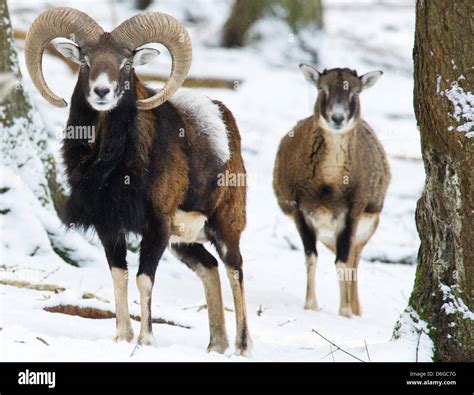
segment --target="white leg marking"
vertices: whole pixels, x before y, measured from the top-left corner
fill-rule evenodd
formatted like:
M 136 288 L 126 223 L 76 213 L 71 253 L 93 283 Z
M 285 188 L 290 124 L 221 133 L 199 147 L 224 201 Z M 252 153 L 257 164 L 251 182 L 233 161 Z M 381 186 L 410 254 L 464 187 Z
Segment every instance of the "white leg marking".
M 111 270 L 114 286 L 114 291 L 116 311 L 116 335 L 114 338 L 115 341 L 125 340 L 129 343 L 133 338 L 133 330 L 131 325 L 128 307 L 128 270 L 113 267 Z
M 151 296 L 153 284 L 149 276 L 145 274 L 141 274 L 137 276 L 137 283 L 139 290 L 140 294 L 141 316 L 141 325 L 138 343 L 142 345 L 147 345 L 156 346 L 156 342 L 153 335 L 152 331 L 151 322 Z
M 233 295 L 236 320 L 236 332 L 235 351 L 235 355 L 241 355 L 247 357 L 251 356 L 252 343 L 247 324 L 247 317 L 245 297 L 243 282 L 239 278 L 239 272 L 230 268 L 227 268 L 227 272 Z
M 340 290 L 340 302 L 339 315 L 349 318 L 351 318 L 352 314 L 351 306 L 350 301 L 350 284 L 352 276 L 352 269 L 347 267 L 347 265 L 341 262 L 337 262 L 336 267 Z
M 208 309 L 208 315 L 210 335 L 210 341 L 208 347 L 208 352 L 214 351 L 223 354 L 228 347 L 228 340 L 225 327 L 225 322 L 224 311 L 221 288 L 219 273 L 217 267 L 209 268 L 199 265 L 196 270 L 197 275 L 199 276 L 203 283 Z
M 316 299 L 315 286 L 315 276 L 317 260 L 317 256 L 313 252 L 311 255 L 306 257 L 307 280 L 306 297 L 306 301 L 303 309 L 314 310 L 318 310 L 318 304 Z

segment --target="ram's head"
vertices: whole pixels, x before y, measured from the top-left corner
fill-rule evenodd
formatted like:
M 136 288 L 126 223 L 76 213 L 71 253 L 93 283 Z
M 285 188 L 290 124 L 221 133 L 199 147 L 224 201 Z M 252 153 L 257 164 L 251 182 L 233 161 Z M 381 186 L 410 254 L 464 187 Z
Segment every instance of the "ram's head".
M 147 43 L 160 43 L 169 49 L 173 61 L 171 73 L 163 89 L 148 98 L 137 101 L 137 108 L 145 110 L 153 109 L 165 102 L 183 83 L 190 68 L 192 56 L 191 40 L 185 28 L 174 18 L 166 14 L 154 12 L 137 15 L 125 21 L 111 32 L 106 32 L 89 16 L 78 10 L 60 7 L 43 12 L 35 20 L 28 31 L 25 47 L 25 54 L 27 67 L 34 84 L 44 98 L 53 105 L 64 108 L 67 103 L 51 91 L 44 79 L 42 68 L 42 58 L 44 50 L 52 39 L 63 37 L 71 41 L 55 44 L 58 51 L 65 57 L 80 64 L 80 76 L 79 83 L 83 84 L 82 88 L 90 105 L 97 111 L 108 111 L 117 106 L 124 92 L 129 86 L 133 68 L 151 61 L 159 52 L 155 49 L 143 47 Z

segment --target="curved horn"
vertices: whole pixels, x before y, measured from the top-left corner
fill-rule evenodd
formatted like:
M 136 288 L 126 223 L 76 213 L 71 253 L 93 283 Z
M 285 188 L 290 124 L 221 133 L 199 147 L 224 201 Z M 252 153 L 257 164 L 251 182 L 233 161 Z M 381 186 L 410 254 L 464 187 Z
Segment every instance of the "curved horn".
M 28 31 L 25 43 L 25 56 L 27 68 L 30 75 L 35 86 L 43 97 L 50 103 L 61 108 L 67 106 L 65 100 L 54 94 L 47 85 L 44 79 L 42 68 L 42 59 L 44 50 L 51 40 L 58 37 L 64 37 L 70 39 L 75 42 L 80 46 L 86 43 L 97 41 L 103 32 L 102 28 L 90 17 L 86 14 L 75 9 L 64 7 L 58 7 L 41 13 L 34 21 Z
M 182 85 L 190 68 L 192 59 L 192 49 L 191 40 L 187 31 L 181 23 L 174 18 L 166 14 L 157 12 L 151 12 L 138 15 L 127 20 L 113 30 L 111 34 L 118 44 L 134 50 L 138 47 L 144 44 L 154 42 L 160 43 L 167 47 L 172 57 L 172 71 L 163 89 L 151 97 L 137 101 L 137 108 L 144 110 L 149 110 L 159 106 L 169 99 Z

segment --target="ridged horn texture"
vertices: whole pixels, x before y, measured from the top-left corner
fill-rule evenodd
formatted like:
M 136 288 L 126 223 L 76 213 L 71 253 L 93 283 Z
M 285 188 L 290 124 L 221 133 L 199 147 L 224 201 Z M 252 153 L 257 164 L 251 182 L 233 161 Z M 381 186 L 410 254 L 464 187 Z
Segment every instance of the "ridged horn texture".
M 27 68 L 31 78 L 35 86 L 43 97 L 50 103 L 61 108 L 67 106 L 66 101 L 53 93 L 47 85 L 44 79 L 42 68 L 42 59 L 44 50 L 51 40 L 58 37 L 65 37 L 77 43 L 80 47 L 86 44 L 92 44 L 98 41 L 104 30 L 90 17 L 86 14 L 78 10 L 66 7 L 58 7 L 41 13 L 34 21 L 28 31 L 25 43 L 25 56 Z
M 125 21 L 112 31 L 111 35 L 119 45 L 133 50 L 142 45 L 153 42 L 163 44 L 170 52 L 172 59 L 172 68 L 171 73 L 163 89 L 149 98 L 137 101 L 137 107 L 142 110 L 149 110 L 159 106 L 165 102 L 181 87 L 185 80 L 191 65 L 192 59 L 192 47 L 191 40 L 187 31 L 182 24 L 172 17 L 166 14 L 157 12 L 151 12 L 135 16 Z

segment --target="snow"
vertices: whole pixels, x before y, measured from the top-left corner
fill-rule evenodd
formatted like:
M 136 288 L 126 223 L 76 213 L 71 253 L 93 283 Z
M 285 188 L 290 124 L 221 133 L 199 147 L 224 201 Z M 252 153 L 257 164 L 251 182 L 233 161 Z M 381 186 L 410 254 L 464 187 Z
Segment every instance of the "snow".
M 443 299 L 445 302 L 441 307 L 447 315 L 454 314 L 461 314 L 463 319 L 470 320 L 474 321 L 474 312 L 470 311 L 469 309 L 461 298 L 453 294 L 453 290 L 445 284 L 440 283 L 439 287 L 443 295 Z
M 465 77 L 461 75 L 457 81 L 452 82 L 449 89 L 446 89 L 440 92 L 439 83 L 441 76 L 438 76 L 439 80 L 437 83 L 437 91 L 441 95 L 446 97 L 451 103 L 454 110 L 448 114 L 452 119 L 461 124 L 455 128 L 456 131 L 465 133 L 466 138 L 470 138 L 474 137 L 474 94 L 470 92 L 465 92 L 463 88 L 459 86 L 458 81 L 465 79 Z M 450 126 L 451 130 L 455 127 Z
M 269 16 L 254 27 L 252 45 L 242 50 L 218 48 L 219 32 L 230 10 L 231 0 L 185 2 L 169 1 L 154 2 L 153 8 L 173 15 L 188 25 L 195 50 L 191 75 L 221 77 L 242 82 L 234 90 L 200 89 L 203 94 L 223 102 L 233 111 L 242 133 L 243 153 L 249 180 L 247 227 L 242 240 L 249 323 L 254 345 L 252 361 L 332 361 L 329 344 L 311 330 L 317 331 L 361 359 L 367 360 L 365 341 L 372 361 L 415 361 L 417 352 L 419 360 L 431 360 L 429 339 L 410 328 L 413 315 L 402 314 L 401 337 L 391 340 L 395 324 L 407 305 L 415 274 L 415 261 L 419 244 L 414 218 L 416 202 L 422 192 L 424 175 L 419 139 L 412 107 L 411 55 L 414 25 L 414 5 L 410 2 L 397 2 L 397 6 L 368 0 L 357 6 L 338 1 L 326 2 L 325 33 L 315 36 L 305 31 L 304 41 L 318 50 L 318 69 L 343 66 L 357 69 L 359 74 L 378 69 L 384 70 L 384 75 L 374 87 L 361 95 L 362 115 L 376 131 L 388 154 L 392 178 L 378 230 L 364 250 L 359 275 L 362 316 L 349 319 L 338 316 L 339 293 L 333 254 L 319 245 L 316 290 L 320 311 L 303 311 L 306 276 L 303 252 L 295 226 L 278 208 L 271 183 L 274 160 L 279 142 L 298 120 L 310 115 L 317 91 L 305 81 L 297 64 L 310 61 L 311 56 L 292 40 L 288 31 Z M 35 167 L 31 160 L 20 169 L 4 163 L 1 169 L 0 189 L 9 189 L 1 197 L 0 210 L 11 210 L 1 216 L 0 279 L 20 279 L 35 283 L 54 284 L 67 289 L 59 294 L 0 285 L 0 361 L 246 361 L 243 357 L 232 356 L 233 346 L 223 355 L 205 352 L 208 340 L 207 311 L 197 307 L 205 302 L 202 286 L 196 276 L 167 251 L 157 271 L 152 303 L 153 315 L 185 325 L 191 329 L 161 324 L 153 325 L 158 347 L 141 347 L 132 354 L 135 344 L 112 342 L 116 324 L 113 319 L 94 320 L 43 311 L 44 306 L 66 304 L 94 307 L 114 311 L 112 279 L 97 236 L 66 229 L 48 207 L 40 204 L 34 191 Z M 10 2 L 13 27 L 24 30 L 47 4 L 76 7 L 92 15 L 108 30 L 134 13 L 124 2 L 116 2 L 112 11 L 109 3 L 84 0 L 50 1 L 23 0 Z M 19 58 L 25 86 L 45 128 L 49 146 L 59 162 L 60 137 L 66 121 L 68 109 L 52 108 L 35 90 L 27 74 L 21 44 Z M 71 96 L 76 78 L 60 60 L 44 55 L 45 78 L 55 93 L 66 98 Z M 138 254 L 129 251 L 128 257 L 130 272 L 129 297 L 131 314 L 139 314 L 139 296 L 135 280 L 138 262 Z M 160 48 L 163 55 L 140 70 L 167 73 L 171 64 L 166 49 Z M 233 308 L 232 297 L 224 269 L 220 267 L 225 307 Z M 235 334 L 234 312 L 226 311 L 227 329 L 231 345 Z M 53 247 L 66 250 L 79 267 L 67 264 L 55 253 Z M 352 361 L 351 357 L 339 351 L 333 354 L 335 361 Z M 92 293 L 101 299 L 83 299 L 84 293 Z M 131 321 L 136 335 L 139 330 L 139 322 Z M 372 23 L 352 23 L 362 17 Z M 36 338 L 46 339 L 49 347 Z

